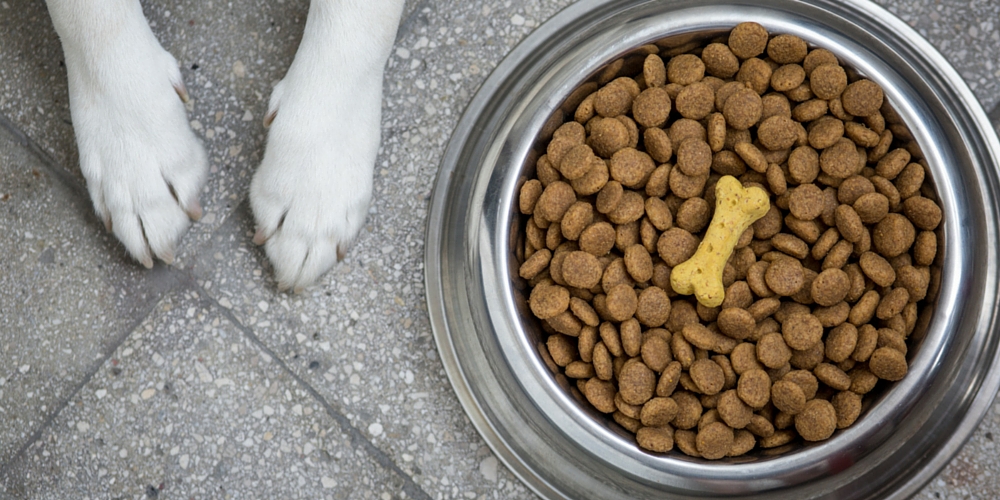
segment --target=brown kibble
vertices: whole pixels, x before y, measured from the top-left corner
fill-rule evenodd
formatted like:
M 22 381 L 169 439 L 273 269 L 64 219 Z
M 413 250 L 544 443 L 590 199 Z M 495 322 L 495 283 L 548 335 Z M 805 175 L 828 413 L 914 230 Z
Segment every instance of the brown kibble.
M 583 251 L 573 251 L 568 254 L 562 264 L 562 276 L 566 283 L 570 286 L 578 288 L 589 289 L 595 286 L 600 282 L 603 269 L 596 256 Z
M 764 172 L 767 170 L 768 166 L 767 160 L 763 153 L 754 145 L 750 143 L 738 143 L 734 148 L 736 152 L 745 163 L 752 169 L 757 172 Z
M 875 227 L 872 232 L 872 242 L 876 251 L 883 256 L 888 258 L 895 257 L 907 251 L 913 245 L 916 235 L 913 223 L 902 214 L 892 213 L 882 219 Z
M 889 152 L 879 160 L 875 169 L 875 173 L 879 176 L 889 180 L 895 179 L 899 175 L 909 162 L 911 158 L 911 154 L 905 149 L 899 148 Z
M 786 345 L 791 348 L 797 350 L 806 350 L 811 348 L 817 343 L 821 341 L 823 333 L 823 327 L 819 320 L 811 314 L 794 314 L 785 319 L 782 325 L 782 336 Z
M 906 288 L 899 287 L 887 292 L 882 298 L 876 310 L 875 316 L 879 319 L 886 320 L 901 313 L 903 309 L 909 301 L 910 297 Z
M 860 257 L 859 262 L 862 271 L 876 284 L 883 287 L 891 285 L 896 279 L 896 274 L 892 266 L 886 259 L 874 252 L 864 252 Z
M 629 145 L 629 134 L 628 130 L 624 124 L 618 120 L 606 119 L 595 119 L 590 122 L 590 130 L 589 143 L 600 157 L 605 158 L 609 158 L 618 150 Z
M 855 116 L 869 116 L 879 111 L 883 101 L 883 92 L 880 86 L 876 83 L 866 79 L 861 79 L 848 85 L 841 96 L 842 103 L 845 111 Z
M 900 172 L 895 181 L 895 185 L 899 194 L 902 199 L 906 199 L 919 193 L 924 183 L 925 175 L 925 171 L 923 166 L 917 163 L 910 163 Z
M 633 96 L 624 85 L 618 85 L 610 84 L 602 87 L 596 92 L 594 103 L 594 109 L 601 117 L 615 117 L 626 113 L 631 110 L 633 100 Z
M 812 71 L 821 65 L 826 64 L 839 64 L 837 57 L 829 50 L 821 48 L 817 48 L 810 51 L 805 58 L 803 62 L 803 66 L 807 74 L 811 75 Z
M 769 57 L 779 64 L 789 64 L 802 62 L 806 56 L 808 51 L 808 47 L 805 41 L 795 35 L 785 34 L 780 34 L 771 39 L 767 46 L 767 52 Z
M 582 361 L 573 361 L 565 366 L 565 375 L 570 378 L 577 379 L 588 379 L 595 376 L 595 372 L 593 367 L 590 363 L 586 363 Z
M 621 149 L 614 153 L 611 159 L 609 167 L 609 172 L 612 179 L 629 188 L 637 188 L 646 180 L 656 167 L 652 158 L 648 154 L 629 147 Z
M 586 326 L 595 327 L 600 324 L 600 319 L 593 307 L 586 300 L 576 297 L 572 297 L 570 301 L 570 309 L 574 315 L 582 321 Z M 581 353 L 585 351 L 585 347 L 581 345 L 580 348 Z M 591 344 L 590 348 L 594 347 Z M 590 361 L 586 359 L 584 361 Z
M 743 62 L 740 69 L 735 76 L 735 80 L 744 84 L 759 94 L 764 94 L 769 87 L 771 75 L 773 71 L 770 65 L 766 62 L 757 58 L 750 58 Z
M 913 248 L 913 256 L 914 264 L 922 266 L 928 266 L 932 264 L 937 254 L 937 237 L 935 233 L 930 231 L 922 231 L 917 236 Z
M 691 139 L 681 143 L 677 151 L 677 167 L 686 174 L 693 177 L 704 176 L 708 174 L 712 163 L 712 152 L 710 147 L 705 141 Z
M 721 422 L 715 422 L 708 425 L 697 433 L 696 440 L 696 447 L 699 453 L 703 458 L 711 460 L 719 459 L 725 457 L 733 446 L 734 438 L 733 429 Z
M 734 92 L 725 102 L 722 111 L 728 126 L 738 130 L 744 130 L 754 125 L 760 120 L 762 113 L 762 102 L 758 93 L 748 88 L 742 88 Z
M 672 358 L 668 341 L 663 337 L 655 335 L 651 335 L 646 337 L 642 344 L 641 351 L 641 356 L 645 364 L 653 370 L 657 372 L 663 372 L 672 361 Z
M 584 144 L 578 144 L 569 149 L 564 155 L 559 165 L 559 170 L 566 179 L 571 180 L 575 180 L 583 177 L 589 172 L 597 159 L 590 147 Z
M 642 405 L 652 397 L 655 389 L 656 381 L 656 376 L 647 366 L 637 359 L 632 359 L 625 362 L 618 376 L 619 391 L 623 400 L 629 404 L 638 405 Z
M 565 213 L 560 225 L 562 236 L 569 240 L 577 240 L 584 229 L 590 225 L 593 221 L 593 207 L 588 202 L 578 201 L 572 205 Z
M 593 156 L 590 170 L 582 177 L 570 181 L 570 184 L 576 193 L 581 196 L 588 196 L 597 192 L 605 185 L 609 177 L 608 168 L 604 160 Z
M 613 363 L 611 355 L 603 341 L 596 344 L 592 352 L 592 363 L 597 377 L 602 380 L 611 380 L 613 376 Z
M 922 196 L 911 196 L 902 202 L 902 209 L 907 218 L 919 229 L 930 231 L 936 229 L 943 217 L 941 208 L 933 201 Z
M 717 319 L 720 331 L 731 338 L 738 340 L 742 340 L 747 338 L 752 335 L 756 327 L 756 322 L 752 314 L 743 308 L 733 308 L 723 309 L 719 314 Z
M 819 380 L 828 386 L 837 390 L 847 390 L 850 386 L 850 377 L 838 367 L 828 363 L 819 363 L 812 371 Z
M 574 360 L 577 352 L 573 342 L 566 336 L 558 334 L 553 334 L 548 337 L 546 345 L 549 354 L 552 360 L 559 366 L 564 367 Z
M 822 190 L 813 183 L 800 185 L 792 190 L 789 199 L 789 210 L 794 217 L 803 220 L 813 220 L 821 215 L 824 205 L 823 199 L 824 197 Z
M 858 341 L 858 331 L 856 327 L 849 323 L 844 323 L 831 330 L 825 344 L 825 356 L 835 363 L 839 363 L 849 358 L 856 348 Z
M 560 286 L 536 286 L 531 292 L 529 300 L 529 304 L 532 311 L 538 319 L 549 319 L 567 310 L 570 298 L 569 291 Z
M 758 409 L 763 407 L 770 401 L 771 393 L 771 380 L 767 373 L 761 369 L 752 369 L 743 373 L 740 377 L 737 386 L 737 394 L 742 401 L 752 408 Z
M 537 202 L 544 189 L 540 181 L 536 179 L 531 179 L 524 183 L 520 189 L 519 200 L 519 208 L 522 214 L 526 214 L 529 215 L 533 213 Z
M 841 137 L 834 145 L 827 148 L 820 154 L 819 163 L 822 171 L 833 178 L 844 179 L 856 173 L 858 169 L 858 157 L 856 147 L 853 142 L 849 139 Z
M 696 434 L 694 431 L 678 429 L 674 435 L 675 442 L 678 449 L 688 456 L 697 457 L 701 457 L 696 446 Z
M 584 386 L 584 395 L 594 408 L 603 413 L 614 413 L 617 409 L 614 403 L 614 397 L 616 393 L 615 387 L 611 382 L 595 378 L 590 378 Z
M 795 429 L 804 440 L 809 441 L 819 441 L 824 440 L 830 437 L 836 429 L 837 419 L 837 414 L 832 404 L 828 401 L 820 399 L 815 399 L 806 403 L 805 407 L 802 412 L 795 416 Z
M 681 118 L 674 121 L 667 132 L 671 142 L 675 147 L 688 139 L 699 139 L 703 141 L 707 140 L 707 134 L 703 125 L 698 121 L 686 118 Z
M 668 319 L 671 309 L 671 303 L 666 292 L 661 288 L 654 286 L 650 286 L 643 290 L 638 296 L 635 314 L 637 320 L 644 325 L 650 327 L 658 327 L 663 325 Z
M 834 306 L 844 300 L 850 290 L 851 282 L 850 278 L 845 271 L 838 268 L 824 269 L 813 281 L 811 288 L 811 297 L 816 304 L 826 307 Z
M 689 429 L 695 427 L 702 415 L 703 408 L 698 398 L 691 393 L 686 391 L 679 391 L 674 393 L 671 397 L 678 404 L 678 412 L 671 424 L 680 429 Z
M 789 380 L 779 380 L 772 385 L 771 390 L 771 401 L 778 410 L 790 415 L 796 415 L 805 408 L 806 398 L 804 393 L 799 385 Z
M 657 162 L 662 163 L 668 162 L 673 154 L 673 149 L 671 141 L 669 137 L 665 131 L 659 128 L 646 128 L 643 134 L 644 144 L 649 155 Z
M 730 78 L 739 70 L 739 61 L 727 45 L 719 43 L 711 43 L 702 50 L 701 58 L 704 64 L 706 73 L 713 76 L 724 79 Z
M 613 420 L 631 433 L 636 433 L 643 428 L 641 424 L 637 419 L 629 417 L 621 411 L 617 411 L 612 414 Z
M 683 117 L 695 120 L 701 120 L 714 110 L 715 93 L 713 89 L 704 82 L 698 82 L 686 86 L 677 96 L 675 104 L 678 113 Z
M 533 278 L 548 267 L 552 253 L 547 249 L 542 249 L 537 251 L 520 266 L 519 270 L 519 274 L 522 278 L 527 279 Z
M 720 417 L 726 424 L 735 429 L 742 429 L 749 425 L 753 416 L 752 409 L 741 400 L 738 395 L 736 390 L 731 389 L 724 392 L 720 395 L 717 409 Z
M 581 232 L 578 243 L 581 250 L 599 257 L 608 254 L 613 247 L 615 242 L 615 230 L 613 226 L 606 222 L 595 222 Z
M 608 181 L 599 192 L 595 201 L 595 207 L 599 213 L 607 214 L 616 208 L 621 201 L 624 191 L 620 182 L 616 181 Z
M 661 427 L 666 426 L 675 419 L 679 411 L 679 406 L 671 397 L 654 397 L 645 403 L 642 407 L 639 418 L 644 426 Z
M 827 114 L 828 109 L 828 105 L 827 101 L 820 99 L 812 99 L 797 105 L 792 111 L 792 118 L 803 123 L 813 121 Z
M 774 151 L 787 149 L 794 145 L 798 137 L 798 128 L 802 126 L 788 117 L 779 115 L 770 117 L 762 121 L 758 127 L 758 138 L 761 144 L 768 149 Z
M 759 361 L 769 368 L 778 368 L 786 364 L 791 358 L 792 352 L 785 342 L 781 334 L 775 333 L 770 333 L 763 336 L 757 343 L 757 354 Z
M 612 317 L 616 321 L 623 321 L 633 316 L 637 307 L 637 297 L 634 289 L 629 285 L 622 284 L 615 286 L 607 292 L 607 308 Z
M 641 448 L 660 453 L 665 453 L 671 451 L 675 445 L 674 435 L 674 431 L 670 426 L 660 427 L 647 426 L 639 428 L 636 432 L 636 439 L 637 443 Z
M 572 204 L 576 202 L 576 195 L 571 186 L 565 182 L 557 181 L 549 184 L 543 191 L 535 205 L 535 213 L 545 219 L 551 222 L 559 222 Z
M 671 171 L 669 183 L 670 189 L 678 198 L 686 199 L 702 195 L 706 183 L 708 179 L 708 175 L 693 177 L 683 173 L 679 168 L 675 168 Z
M 863 232 L 867 231 L 859 216 L 852 206 L 845 205 L 841 205 L 836 208 L 835 214 L 836 226 L 842 237 L 848 242 L 856 243 L 863 238 Z
M 689 232 L 679 228 L 675 227 L 662 233 L 658 240 L 657 247 L 658 254 L 663 261 L 671 267 L 675 267 L 687 260 L 696 252 L 699 242 L 698 238 L 694 236 Z
M 621 340 L 622 348 L 625 354 L 630 357 L 635 357 L 640 354 L 642 339 L 642 333 L 640 324 L 634 318 L 630 318 L 619 324 L 619 335 Z
M 789 176 L 793 182 L 800 184 L 812 183 L 816 178 L 820 171 L 819 154 L 812 148 L 808 146 L 802 146 L 793 150 L 790 154 L 788 160 L 788 164 Z
M 644 201 L 642 195 L 634 191 L 629 190 L 625 190 L 619 203 L 614 209 L 607 214 L 608 219 L 615 224 L 622 225 L 637 221 L 641 218 L 644 213 Z
M 565 335 L 576 337 L 580 334 L 583 326 L 582 322 L 571 312 L 567 310 L 549 319 L 545 320 L 548 325 L 554 330 Z
M 768 33 L 766 29 L 758 23 L 752 22 L 745 22 L 739 24 L 733 28 L 729 35 L 728 44 L 733 54 L 742 59 L 746 59 L 757 56 L 763 53 L 767 47 L 768 43 Z
M 837 64 L 824 64 L 817 67 L 809 74 L 810 82 L 810 88 L 815 95 L 820 99 L 828 100 L 840 97 L 848 85 L 847 76 L 845 70 Z
M 844 129 L 844 122 L 832 116 L 824 116 L 811 123 L 808 132 L 808 139 L 809 145 L 818 150 L 825 149 L 834 145 L 843 137 Z
M 666 82 L 666 71 L 664 62 L 657 54 L 651 54 L 646 57 L 643 66 L 643 76 L 646 83 L 647 87 L 662 87 Z
M 799 260 L 789 258 L 781 258 L 770 263 L 765 273 L 765 281 L 769 289 L 779 296 L 791 296 L 800 290 L 804 283 L 804 275 L 802 266 Z
M 875 350 L 872 354 L 868 362 L 869 368 L 873 374 L 882 379 L 893 381 L 897 381 L 901 379 L 906 375 L 908 367 L 904 354 L 897 350 L 887 347 L 882 347 Z
M 666 90 L 661 87 L 650 87 L 640 93 L 638 97 L 632 102 L 632 115 L 637 123 L 644 127 L 660 127 L 665 123 L 670 113 L 672 105 L 671 99 Z
M 670 83 L 674 83 L 688 86 L 700 81 L 704 77 L 705 69 L 705 65 L 699 57 L 692 54 L 681 54 L 671 58 L 666 67 L 667 73 L 667 79 Z
M 625 249 L 624 255 L 624 262 L 629 273 L 636 282 L 643 282 L 647 281 L 652 277 L 653 267 L 652 260 L 649 254 L 641 244 L 634 244 Z
M 842 429 L 847 428 L 855 422 L 860 415 L 862 408 L 862 400 L 861 395 L 850 391 L 840 391 L 830 400 L 836 415 L 836 429 Z
M 674 222 L 676 226 L 693 234 L 699 232 L 709 224 L 712 215 L 710 205 L 702 198 L 691 198 L 684 201 L 678 209 L 676 215 Z
M 690 375 L 702 394 L 711 395 L 719 393 L 723 386 L 725 381 L 722 369 L 718 364 L 709 359 L 701 359 L 695 361 L 692 365 L 689 370 Z
M 693 345 L 701 349 L 727 354 L 731 353 L 738 343 L 737 341 L 711 330 L 700 323 L 696 322 L 685 325 L 681 330 L 683 337 Z
M 859 196 L 852 206 L 864 224 L 874 224 L 882 220 L 889 213 L 889 202 L 887 197 L 879 193 L 869 193 Z
M 786 64 L 773 71 L 771 78 L 771 85 L 774 90 L 782 92 L 794 89 L 804 82 L 806 75 L 804 69 L 799 64 Z

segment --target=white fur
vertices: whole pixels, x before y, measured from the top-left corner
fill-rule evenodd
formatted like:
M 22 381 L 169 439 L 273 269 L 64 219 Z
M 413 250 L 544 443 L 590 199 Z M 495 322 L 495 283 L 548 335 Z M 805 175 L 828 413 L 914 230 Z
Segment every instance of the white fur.
M 312 0 L 300 47 L 286 75 L 274 88 L 266 121 L 273 117 L 264 158 L 251 183 L 250 200 L 258 230 L 254 241 L 262 243 L 274 267 L 279 289 L 292 288 L 298 290 L 312 283 L 342 257 L 364 224 L 372 188 L 372 173 L 379 144 L 383 69 L 393 42 L 403 4 L 402 0 Z
M 198 195 L 207 174 L 207 160 L 202 146 L 190 129 L 181 99 L 186 93 L 175 59 L 161 47 L 151 31 L 136 0 L 47 0 L 48 7 L 63 46 L 69 83 L 70 105 L 83 173 L 97 213 L 125 246 L 129 253 L 147 267 L 152 267 L 154 256 L 169 263 L 173 259 L 175 245 L 188 226 L 190 217 L 197 219 L 201 214 Z
M 273 90 L 265 123 L 273 121 L 264 158 L 251 183 L 250 200 L 258 230 L 254 242 L 263 243 L 281 289 L 307 287 L 341 258 L 364 224 L 372 188 L 372 172 L 380 138 L 381 92 L 384 66 L 393 42 L 404 0 L 312 0 L 300 48 L 285 77 Z M 175 59 L 160 47 L 144 18 L 138 0 L 46 0 L 55 26 L 62 40 L 68 71 L 71 108 L 83 171 L 97 212 L 134 257 L 151 268 L 154 255 L 170 263 L 175 244 L 188 225 L 188 216 L 197 220 L 201 213 L 197 198 L 206 176 L 207 162 L 204 150 L 191 131 L 178 95 L 187 98 Z

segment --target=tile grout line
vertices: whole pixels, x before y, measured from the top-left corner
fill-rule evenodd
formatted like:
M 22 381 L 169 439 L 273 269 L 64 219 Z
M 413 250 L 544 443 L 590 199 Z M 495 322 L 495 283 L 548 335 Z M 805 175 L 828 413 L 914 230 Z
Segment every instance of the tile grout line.
M 269 357 L 323 407 L 326 413 L 338 423 L 342 431 L 349 436 L 353 446 L 361 445 L 369 455 L 383 468 L 394 473 L 404 481 L 403 490 L 410 498 L 430 500 L 431 498 L 424 490 L 383 451 L 362 434 L 360 430 L 351 423 L 347 417 L 342 414 L 322 395 L 313 386 L 300 376 L 258 337 L 251 328 L 242 323 L 231 310 L 221 305 L 210 292 L 197 285 L 196 280 L 191 276 L 185 274 L 184 284 L 186 288 L 197 292 L 205 298 L 201 300 L 219 310 L 223 316 L 235 326 L 254 344 Z
M 154 311 L 156 306 L 163 297 L 179 288 L 179 283 L 168 269 L 162 266 L 158 266 L 150 273 L 152 278 L 164 279 L 164 277 L 173 281 L 173 286 L 150 297 L 148 305 L 137 315 L 137 319 L 112 340 L 103 356 L 90 367 L 81 381 L 54 408 L 11 458 L 0 465 L 0 480 L 8 476 L 12 467 L 19 462 L 30 447 L 39 440 L 44 431 L 48 429 L 59 415 L 110 359 L 118 348 L 125 342 Z
M 27 148 L 44 166 L 49 174 L 53 176 L 75 195 L 85 200 L 89 206 L 90 198 L 85 186 L 71 173 L 50 156 L 44 149 L 30 138 L 2 113 L 0 113 L 0 128 L 4 129 L 11 133 L 16 141 L 23 147 Z M 94 220 L 96 220 L 96 215 L 94 215 Z

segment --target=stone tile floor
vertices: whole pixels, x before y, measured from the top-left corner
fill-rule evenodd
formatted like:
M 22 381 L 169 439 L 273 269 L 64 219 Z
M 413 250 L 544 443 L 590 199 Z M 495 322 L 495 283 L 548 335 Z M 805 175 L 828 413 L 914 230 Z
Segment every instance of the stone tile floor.
M 0 201 L 0 265 L 0 498 L 531 498 L 531 493 L 494 458 L 460 408 L 437 357 L 424 304 L 422 257 L 427 201 L 442 151 L 463 108 L 490 71 L 517 42 L 570 1 L 566 0 L 415 0 L 408 2 L 386 75 L 382 147 L 377 161 L 374 201 L 364 233 L 349 258 L 300 296 L 277 293 L 264 255 L 249 243 L 252 232 L 245 191 L 265 144 L 260 122 L 271 88 L 290 64 L 305 20 L 307 0 L 229 2 L 196 0 L 143 1 L 145 12 L 162 43 L 179 60 L 191 95 L 190 120 L 209 152 L 213 169 L 202 199 L 207 215 L 187 233 L 174 266 L 145 270 L 126 259 L 121 245 L 105 234 L 90 207 L 77 164 L 59 43 L 41 0 L 0 0 Z M 879 0 L 947 55 L 988 111 L 1000 104 L 1000 3 L 995 1 Z M 995 441 L 1000 433 L 1000 404 L 996 404 L 964 449 L 918 498 L 995 498 L 1000 492 L 1000 466 Z

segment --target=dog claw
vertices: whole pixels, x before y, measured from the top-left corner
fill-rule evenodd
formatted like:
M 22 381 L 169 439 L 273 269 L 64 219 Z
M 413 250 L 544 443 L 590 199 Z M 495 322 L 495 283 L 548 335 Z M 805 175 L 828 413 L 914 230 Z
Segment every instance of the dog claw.
M 255 245 L 262 245 L 266 242 L 268 238 L 264 232 L 263 228 L 257 230 L 252 240 Z
M 275 118 L 277 113 L 277 110 L 270 111 L 264 116 L 262 124 L 266 128 L 270 126 Z
M 184 82 L 180 82 L 173 85 L 173 87 L 183 103 L 188 103 L 190 99 L 186 86 L 182 83 Z
M 194 200 L 187 208 L 185 211 L 191 220 L 195 221 L 199 221 L 203 215 L 203 210 L 198 200 Z

